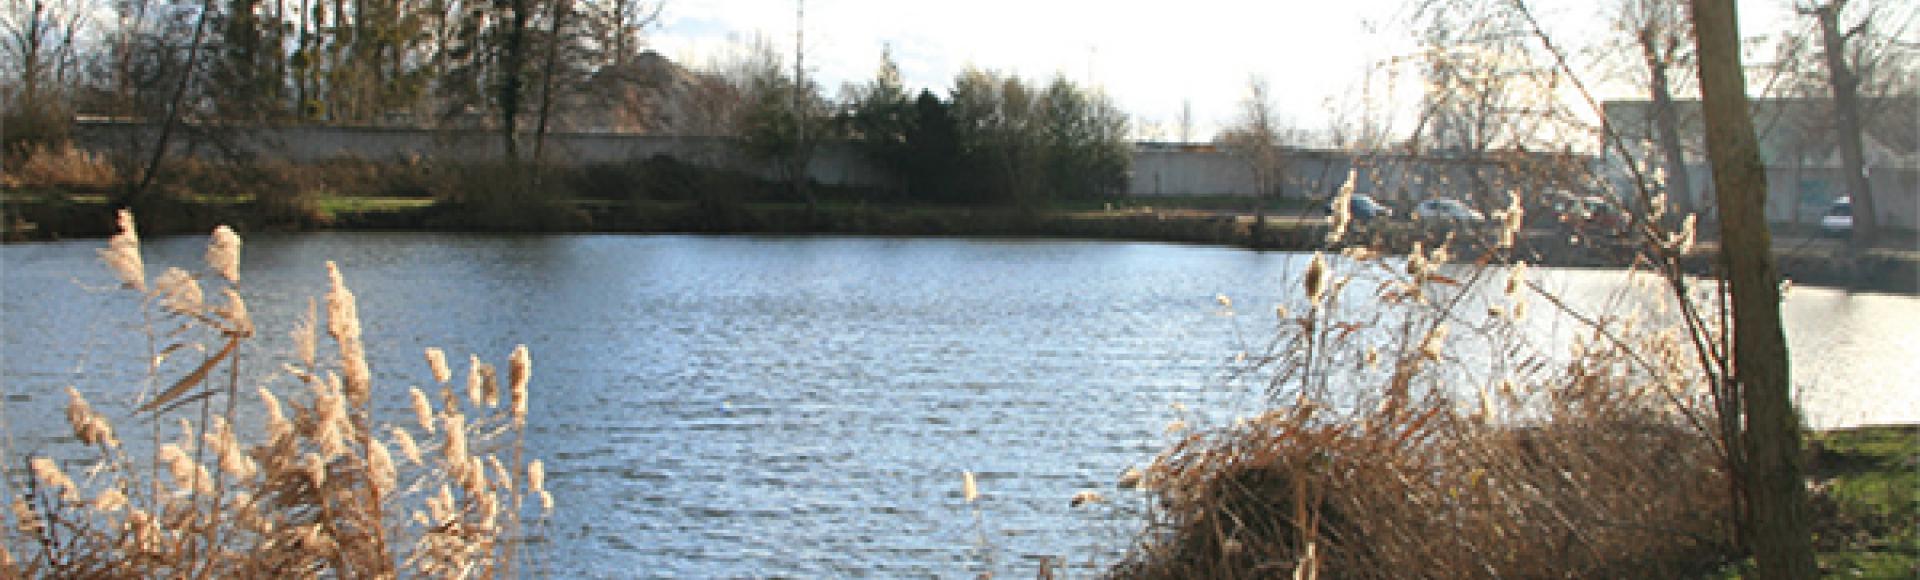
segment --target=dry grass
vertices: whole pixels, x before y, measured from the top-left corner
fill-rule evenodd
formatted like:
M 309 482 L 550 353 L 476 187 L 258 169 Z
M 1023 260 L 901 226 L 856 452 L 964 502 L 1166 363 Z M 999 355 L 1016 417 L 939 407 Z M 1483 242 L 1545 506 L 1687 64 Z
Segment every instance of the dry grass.
M 239 389 L 238 347 L 256 335 L 242 295 L 238 236 L 223 228 L 214 234 L 201 274 L 175 268 L 148 280 L 131 214 L 122 212 L 121 231 L 100 254 L 157 325 L 183 329 L 156 337 L 180 346 L 156 347 L 153 368 L 158 380 L 163 361 L 197 339 L 209 355 L 184 373 L 167 374 L 127 417 L 107 417 L 78 390 L 71 390 L 67 418 L 87 452 L 83 457 L 6 457 L 32 468 L 9 487 L 11 509 L 0 532 L 0 577 L 154 578 L 159 577 L 510 577 L 525 558 L 514 553 L 519 539 L 552 508 L 540 462 L 522 457 L 531 361 L 524 347 L 512 353 L 503 378 L 474 359 L 476 388 L 506 395 L 465 404 L 454 394 L 443 362 L 430 369 L 442 395 L 436 405 L 415 389 L 415 412 L 404 425 L 382 422 L 368 403 L 375 388 L 365 358 L 355 297 L 339 269 L 330 263 L 324 325 L 314 311 L 292 331 L 298 351 L 286 370 L 299 385 L 289 392 Z M 114 426 L 154 424 L 150 450 L 130 451 Z M 333 356 L 325 358 L 318 332 L 324 327 Z M 202 283 L 219 286 L 219 300 L 209 300 Z
M 118 173 L 104 156 L 84 151 L 65 143 L 57 145 L 34 145 L 19 155 L 9 155 L 5 163 L 5 171 L 0 176 L 0 185 L 11 188 L 41 186 L 80 188 L 96 190 L 104 190 L 118 183 Z
M 1303 313 L 1281 312 L 1276 340 L 1238 369 L 1240 379 L 1266 389 L 1270 407 L 1264 414 L 1182 434 L 1138 475 L 1136 484 L 1153 500 L 1149 528 L 1127 558 L 1109 571 L 1119 578 L 1261 578 L 1674 577 L 1711 571 L 1737 554 L 1731 482 L 1713 411 L 1714 396 L 1681 327 L 1647 323 L 1625 311 L 1589 318 L 1570 352 L 1530 344 L 1522 323 L 1532 302 L 1564 306 L 1528 279 L 1524 265 L 1500 268 L 1508 244 L 1498 243 L 1472 266 L 1438 269 L 1451 259 L 1442 249 L 1389 260 L 1367 249 L 1351 249 L 1337 257 L 1315 256 L 1302 279 Z M 1642 297 L 1648 319 L 1673 298 L 1655 292 Z M 1353 309 L 1340 303 L 1347 294 L 1366 298 Z

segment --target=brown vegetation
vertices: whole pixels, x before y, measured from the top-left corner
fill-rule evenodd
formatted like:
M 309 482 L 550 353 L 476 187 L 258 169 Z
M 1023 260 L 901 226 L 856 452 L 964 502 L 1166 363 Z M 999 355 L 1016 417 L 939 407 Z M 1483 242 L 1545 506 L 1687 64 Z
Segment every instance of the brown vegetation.
M 240 388 L 239 347 L 257 335 L 239 284 L 240 239 L 228 228 L 216 229 L 201 273 L 172 268 L 149 281 L 131 213 L 121 212 L 120 231 L 100 254 L 124 286 L 138 295 L 154 326 L 179 326 L 181 331 L 147 335 L 156 352 L 149 372 L 168 387 L 143 393 L 126 417 L 109 418 L 78 389 L 70 389 L 66 416 L 84 450 L 68 457 L 6 457 L 31 468 L 6 488 L 11 509 L 0 529 L 0 576 L 114 578 L 193 577 L 465 577 L 510 574 L 526 559 L 515 548 L 530 526 L 522 517 L 552 510 L 541 463 L 522 457 L 531 363 L 524 346 L 513 352 L 503 373 L 473 358 L 461 398 L 437 349 L 427 353 L 440 402 L 413 389 L 414 415 L 402 424 L 383 421 L 369 404 L 374 388 L 361 337 L 356 298 L 332 263 L 323 322 L 312 308 L 292 332 L 297 351 L 285 370 L 299 385 L 289 393 L 264 386 L 250 392 Z M 144 421 L 153 423 L 152 440 L 122 443 L 120 427 Z M 197 350 L 209 354 L 186 370 L 166 363 Z M 324 359 L 318 334 L 324 323 L 335 357 Z M 219 286 L 221 299 L 210 299 L 202 283 Z
M 1731 479 L 1713 412 L 1714 400 L 1682 327 L 1667 322 L 1674 298 L 1657 291 L 1625 290 L 1616 303 L 1643 304 L 1644 311 L 1620 310 L 1592 317 L 1565 311 L 1584 323 L 1570 352 L 1535 346 L 1524 330 L 1530 303 L 1543 302 L 1559 312 L 1569 306 L 1527 279 L 1525 265 L 1489 266 L 1503 251 L 1497 248 L 1472 265 L 1452 265 L 1444 248 L 1392 260 L 1358 247 L 1330 260 L 1318 255 L 1302 277 L 1307 306 L 1298 314 L 1281 310 L 1277 338 L 1264 353 L 1252 353 L 1237 375 L 1267 389 L 1272 408 L 1257 416 L 1185 434 L 1152 461 L 1136 482 L 1154 501 L 1148 533 L 1111 575 L 1124 578 L 1358 577 L 1669 577 L 1707 572 L 1739 557 Z M 1374 287 L 1353 307 L 1342 303 L 1349 287 Z

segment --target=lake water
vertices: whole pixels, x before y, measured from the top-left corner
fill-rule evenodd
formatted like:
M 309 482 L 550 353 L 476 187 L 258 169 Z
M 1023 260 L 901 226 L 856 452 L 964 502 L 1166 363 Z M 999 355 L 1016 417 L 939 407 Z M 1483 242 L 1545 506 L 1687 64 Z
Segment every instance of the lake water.
M 1259 398 L 1221 378 L 1233 356 L 1270 330 L 1274 304 L 1296 304 L 1304 255 L 1193 246 L 1079 241 L 653 236 L 481 236 L 356 233 L 250 237 L 244 249 L 246 290 L 263 334 L 250 360 L 263 376 L 289 348 L 283 334 L 307 298 L 324 292 L 325 260 L 337 260 L 358 297 L 381 405 L 397 409 L 407 386 L 430 382 L 420 351 L 432 345 L 501 363 L 515 344 L 527 344 L 534 356 L 532 452 L 546 459 L 560 512 L 551 524 L 542 572 L 561 577 L 921 576 L 1030 575 L 1039 556 L 1059 557 L 1078 565 L 1112 561 L 1138 529 L 1138 498 L 1113 491 L 1116 476 L 1158 450 L 1177 404 L 1212 419 L 1256 410 Z M 56 433 L 66 428 L 56 417 L 65 384 L 80 384 L 100 407 L 124 411 L 140 379 L 146 338 L 135 301 L 116 289 L 95 256 L 96 241 L 0 246 L 0 374 L 15 431 Z M 1920 420 L 1920 298 L 1794 288 L 1785 307 L 1800 394 L 1811 423 L 1822 427 Z M 1619 285 L 1617 272 L 1535 270 L 1540 284 L 1599 305 Z M 149 239 L 145 257 L 151 268 L 200 265 L 204 239 Z M 1067 500 L 1080 490 L 1098 490 L 1120 501 L 1072 509 Z M 961 498 L 961 473 L 976 472 L 983 498 L 974 506 Z M 1214 297 L 1230 295 L 1243 314 L 1223 317 Z

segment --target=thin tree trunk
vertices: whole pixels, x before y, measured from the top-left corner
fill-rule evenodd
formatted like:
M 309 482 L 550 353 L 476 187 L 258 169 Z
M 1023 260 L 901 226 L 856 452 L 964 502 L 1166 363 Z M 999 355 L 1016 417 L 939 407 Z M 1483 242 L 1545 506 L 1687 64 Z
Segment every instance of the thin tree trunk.
M 519 159 L 517 125 L 525 85 L 526 40 L 531 0 L 513 0 L 511 4 L 512 13 L 504 41 L 503 76 L 499 92 L 501 127 L 506 157 L 509 164 L 517 164 Z
M 532 160 L 534 168 L 534 182 L 538 182 L 543 158 L 545 138 L 548 132 L 553 99 L 554 83 L 559 64 L 559 54 L 562 43 L 560 39 L 564 19 L 570 8 L 564 0 L 553 0 L 551 7 L 550 22 L 541 91 L 541 102 L 538 114 Z
M 213 10 L 213 0 L 206 0 L 202 5 L 197 20 L 181 78 L 169 103 L 166 114 L 149 163 L 132 190 L 126 193 L 124 198 L 117 201 L 120 206 L 141 199 L 154 180 L 163 162 L 173 131 L 179 120 L 180 109 L 194 77 L 194 73 L 203 41 L 205 27 Z
M 43 33 L 41 28 L 46 17 L 46 7 L 44 2 L 36 0 L 33 4 L 25 32 L 19 36 L 20 43 L 25 45 L 21 74 L 23 83 L 25 110 L 32 111 L 37 107 L 39 88 L 41 43 Z
M 1697 211 L 1678 126 L 1677 111 L 1672 98 L 1668 70 L 1668 61 L 1659 54 L 1659 40 L 1652 29 L 1642 30 L 1641 43 L 1650 75 L 1650 91 L 1654 105 L 1656 129 L 1666 168 L 1668 202 L 1677 204 L 1681 214 Z
M 311 38 L 313 0 L 302 0 L 299 21 L 299 28 L 296 43 L 296 51 L 302 63 L 295 72 L 295 98 L 294 109 L 296 117 L 302 122 L 313 121 L 308 112 L 308 102 L 311 98 L 311 82 L 312 72 L 316 66 L 310 44 Z
M 1859 114 L 1858 83 L 1846 60 L 1847 35 L 1838 30 L 1838 17 L 1848 0 L 1835 0 L 1814 10 L 1822 30 L 1823 48 L 1830 75 L 1830 82 L 1838 125 L 1837 132 L 1845 183 L 1849 193 L 1853 210 L 1853 242 L 1856 250 L 1871 247 L 1877 232 L 1877 216 L 1865 168 L 1862 140 L 1862 126 Z
M 1778 278 L 1771 250 L 1771 237 L 1764 215 L 1767 184 L 1746 96 L 1734 0 L 1691 0 L 1710 157 L 1722 226 L 1721 255 L 1732 299 L 1734 372 L 1730 380 L 1736 381 L 1744 400 L 1746 468 L 1735 475 L 1745 479 L 1748 504 L 1747 544 L 1757 557 L 1757 578 L 1812 578 L 1816 575 L 1800 456 L 1800 430 L 1790 396 L 1788 354 L 1780 317 Z

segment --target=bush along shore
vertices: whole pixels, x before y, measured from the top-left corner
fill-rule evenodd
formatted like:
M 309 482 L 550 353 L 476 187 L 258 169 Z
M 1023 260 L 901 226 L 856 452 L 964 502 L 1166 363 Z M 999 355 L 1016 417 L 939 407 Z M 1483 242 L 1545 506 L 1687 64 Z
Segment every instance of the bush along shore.
M 375 230 L 398 231 L 811 234 L 915 236 L 1030 236 L 1217 244 L 1287 251 L 1308 251 L 1328 247 L 1329 219 L 1319 201 L 1230 197 L 1152 198 L 1095 197 L 932 201 L 908 197 L 903 191 L 812 186 L 796 188 L 736 171 L 707 169 L 662 156 L 620 163 L 542 169 L 498 163 L 380 162 L 345 158 L 319 163 L 232 162 L 180 159 L 143 195 L 130 197 L 112 162 L 71 148 L 42 150 L 10 166 L 0 185 L 0 237 L 12 241 L 113 235 L 113 209 L 136 210 L 149 234 L 194 234 L 225 223 L 241 231 Z M 1782 252 L 1781 273 L 1798 282 L 1920 293 L 1920 252 L 1879 250 L 1846 253 L 1835 244 L 1800 245 Z M 1633 267 L 1646 235 L 1593 235 L 1537 216 L 1518 232 L 1518 257 L 1543 266 Z M 1444 245 L 1461 256 L 1489 248 L 1499 228 L 1494 224 L 1463 227 L 1398 220 L 1351 224 L 1349 241 L 1389 253 L 1407 255 L 1416 241 L 1428 248 Z M 1715 269 L 1707 252 L 1688 252 L 1678 257 L 1686 271 L 1707 275 Z
M 1486 251 L 1462 255 L 1416 242 L 1406 260 L 1388 260 L 1366 244 L 1315 254 L 1281 305 L 1241 311 L 1230 295 L 1218 300 L 1227 319 L 1273 337 L 1235 356 L 1223 387 L 1265 399 L 1255 412 L 1221 424 L 1178 409 L 1163 450 L 1119 477 L 1116 501 L 1138 500 L 1148 508 L 1148 523 L 1126 557 L 1106 571 L 1115 578 L 1448 578 L 1515 577 L 1727 578 L 1754 573 L 1747 493 L 1753 474 L 1741 455 L 1741 393 L 1725 377 L 1724 329 L 1699 322 L 1719 317 L 1718 306 L 1690 294 L 1673 259 L 1693 243 L 1683 229 L 1647 252 L 1667 267 L 1634 271 L 1603 312 L 1578 313 L 1530 276 L 1527 262 L 1514 260 L 1518 220 L 1509 220 Z M 1920 479 L 1920 431 L 1910 426 L 1814 433 L 1806 454 L 1819 564 L 1826 575 L 1904 579 L 1916 574 L 1915 496 Z M 1571 343 L 1534 336 L 1529 318 L 1545 316 L 1574 326 Z M 1329 241 L 1343 236 L 1338 215 Z
M 1123 201 L 1117 209 L 1031 208 L 834 201 L 813 206 L 789 201 L 584 201 L 538 206 L 524 212 L 495 211 L 514 216 L 511 224 L 480 217 L 467 204 L 423 198 L 338 198 L 315 204 L 321 207 L 290 218 L 246 201 L 161 201 L 148 204 L 142 215 L 154 215 L 155 233 L 185 233 L 227 223 L 251 231 L 384 231 L 765 234 L 773 235 L 1012 236 L 1215 244 L 1266 250 L 1307 251 L 1323 248 L 1327 225 L 1319 213 L 1295 206 L 1257 228 L 1253 217 L 1239 211 L 1145 206 L 1148 200 Z M 1826 249 L 1782 251 L 1781 274 L 1795 282 L 1907 293 L 1920 292 L 1920 253 L 1876 250 L 1855 254 Z M 105 198 L 15 194 L 6 199 L 0 226 L 8 242 L 104 236 L 112 232 Z M 1628 237 L 1584 239 L 1557 228 L 1523 230 L 1521 246 L 1534 264 L 1576 267 L 1625 267 L 1634 265 L 1634 246 Z M 1452 230 L 1399 222 L 1357 228 L 1354 235 L 1380 251 L 1405 255 L 1416 241 L 1428 247 L 1444 244 L 1461 253 L 1486 246 L 1485 229 Z M 1710 254 L 1696 251 L 1681 258 L 1686 271 L 1704 275 L 1714 271 Z

